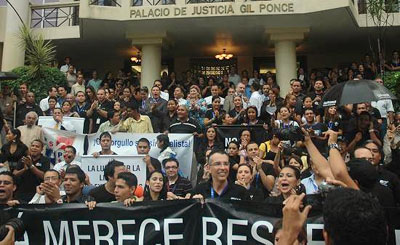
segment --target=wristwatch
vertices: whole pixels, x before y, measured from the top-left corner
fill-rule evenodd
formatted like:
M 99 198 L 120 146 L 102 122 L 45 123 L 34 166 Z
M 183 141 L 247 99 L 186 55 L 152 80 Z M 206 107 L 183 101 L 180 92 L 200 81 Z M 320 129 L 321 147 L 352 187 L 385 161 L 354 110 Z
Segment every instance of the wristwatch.
M 333 143 L 328 145 L 329 149 L 329 150 L 334 149 L 340 150 L 339 149 L 339 145 L 337 143 Z

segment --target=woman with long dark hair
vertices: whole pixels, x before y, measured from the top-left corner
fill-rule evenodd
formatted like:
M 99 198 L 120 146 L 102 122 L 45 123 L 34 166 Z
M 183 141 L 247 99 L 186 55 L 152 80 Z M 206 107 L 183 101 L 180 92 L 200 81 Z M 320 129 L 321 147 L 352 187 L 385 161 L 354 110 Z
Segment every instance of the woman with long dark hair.
M 285 165 L 287 166 L 284 166 L 279 174 L 277 183 L 277 187 L 280 193 L 281 194 L 277 196 L 273 196 L 266 198 L 267 202 L 274 203 L 282 204 L 290 195 L 298 195 L 300 191 L 300 171 L 299 169 L 295 167 L 290 165 Z
M 224 148 L 223 144 L 219 141 L 219 138 L 215 127 L 208 127 L 205 132 L 205 136 L 202 140 L 201 144 L 199 144 L 199 148 L 197 153 L 196 156 L 198 160 L 201 164 L 205 164 L 205 154 L 207 150 L 223 150 Z
M 149 174 L 146 180 L 146 184 L 144 196 L 144 201 L 149 201 L 166 200 L 167 198 L 167 192 L 165 186 L 165 180 L 164 176 L 161 171 L 157 170 L 155 170 Z
M 264 194 L 262 190 L 262 189 L 254 187 L 254 186 L 250 184 L 252 183 L 254 178 L 253 169 L 249 164 L 245 163 L 240 163 L 237 169 L 236 179 L 235 184 L 242 186 L 246 189 L 252 201 L 263 201 L 264 199 Z
M 342 126 L 341 117 L 337 110 L 337 107 L 335 106 L 331 106 L 326 108 L 325 109 L 325 114 L 324 112 L 323 122 L 329 129 L 339 133 L 340 136 L 343 132 Z
M 221 100 L 219 96 L 213 96 L 212 99 L 212 108 L 206 111 L 204 120 L 204 124 L 206 127 L 212 125 L 218 125 L 222 124 L 221 112 L 221 108 L 220 106 Z
M 12 129 L 7 132 L 6 138 L 8 142 L 1 147 L 0 162 L 0 167 L 6 167 L 12 172 L 15 168 L 18 162 L 22 157 L 27 155 L 28 151 L 28 147 L 21 141 L 21 133 L 19 129 Z
M 87 86 L 85 90 L 87 98 L 87 100 L 90 104 L 97 100 L 97 97 L 96 92 L 94 88 L 95 87 L 89 86 Z
M 258 116 L 258 111 L 256 106 L 248 106 L 245 113 L 245 118 L 243 123 L 241 124 L 246 125 L 264 125 L 265 123 L 265 122 L 259 119 L 258 120 L 257 114 Z

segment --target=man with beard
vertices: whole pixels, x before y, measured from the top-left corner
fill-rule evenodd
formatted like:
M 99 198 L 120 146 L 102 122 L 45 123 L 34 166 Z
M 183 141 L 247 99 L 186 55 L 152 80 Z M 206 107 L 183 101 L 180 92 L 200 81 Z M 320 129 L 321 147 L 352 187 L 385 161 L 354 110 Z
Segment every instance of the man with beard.
M 43 142 L 39 140 L 34 140 L 30 145 L 29 151 L 29 155 L 23 157 L 17 164 L 16 168 L 13 173 L 18 179 L 17 183 L 18 185 L 18 189 L 15 195 L 20 199 L 24 201 L 29 202 L 36 193 L 36 186 L 40 185 L 43 180 L 45 172 L 50 169 L 50 161 L 47 157 L 42 155 L 43 146 Z
M 309 94 L 313 101 L 312 101 L 314 106 L 318 106 L 320 102 L 321 101 L 324 94 L 324 86 L 323 81 L 319 79 L 320 80 L 315 81 L 314 87 L 314 91 Z
M 32 141 L 36 139 L 40 139 L 43 143 L 44 142 L 44 138 L 42 129 L 41 127 L 36 125 L 37 119 L 38 121 L 38 116 L 36 112 L 32 111 L 26 114 L 25 119 L 25 125 L 21 126 L 20 126 L 16 129 L 19 129 L 21 133 L 21 141 L 28 147 L 30 146 Z

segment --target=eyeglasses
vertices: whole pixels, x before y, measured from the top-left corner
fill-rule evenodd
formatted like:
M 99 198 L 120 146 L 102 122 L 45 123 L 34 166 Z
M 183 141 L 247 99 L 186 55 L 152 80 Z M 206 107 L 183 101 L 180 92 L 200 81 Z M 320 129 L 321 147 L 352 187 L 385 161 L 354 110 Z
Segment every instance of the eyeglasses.
M 169 166 L 164 168 L 167 170 L 172 169 L 176 169 L 179 167 L 175 166 Z

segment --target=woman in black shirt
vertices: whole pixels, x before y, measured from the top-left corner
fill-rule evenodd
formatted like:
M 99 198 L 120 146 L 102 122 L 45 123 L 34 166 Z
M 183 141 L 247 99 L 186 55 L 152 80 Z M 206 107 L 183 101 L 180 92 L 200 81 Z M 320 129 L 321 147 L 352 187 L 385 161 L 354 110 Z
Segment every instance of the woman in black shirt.
M 161 171 L 157 170 L 155 170 L 148 175 L 146 182 L 146 186 L 144 196 L 144 201 L 149 201 L 166 200 L 167 196 L 167 193 L 165 187 L 165 179 Z
M 21 134 L 20 130 L 16 129 L 13 129 L 8 131 L 6 138 L 8 142 L 2 146 L 1 151 L 0 159 L 0 163 L 4 165 L 0 167 L 3 167 L 6 162 L 8 162 L 8 166 L 11 172 L 15 169 L 17 163 L 22 157 L 27 155 L 28 151 L 28 147 L 20 140 Z

